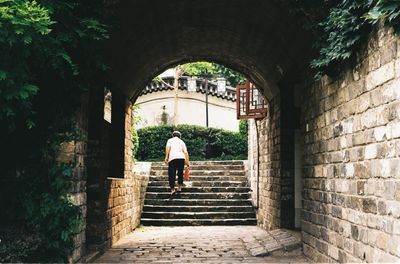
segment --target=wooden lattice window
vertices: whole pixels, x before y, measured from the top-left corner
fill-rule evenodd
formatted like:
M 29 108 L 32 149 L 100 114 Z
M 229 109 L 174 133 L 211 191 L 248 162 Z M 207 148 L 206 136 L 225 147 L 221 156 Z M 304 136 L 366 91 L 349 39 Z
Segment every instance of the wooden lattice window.
M 247 80 L 245 84 L 236 86 L 236 92 L 237 114 L 237 119 L 261 119 L 265 117 L 268 110 L 268 102 L 261 92 L 257 89 L 255 85 L 248 80 Z

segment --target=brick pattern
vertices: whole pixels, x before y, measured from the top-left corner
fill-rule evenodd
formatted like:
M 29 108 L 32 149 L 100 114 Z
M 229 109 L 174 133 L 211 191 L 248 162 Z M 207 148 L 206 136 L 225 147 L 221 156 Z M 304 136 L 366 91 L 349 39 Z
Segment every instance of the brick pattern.
M 124 178 L 105 178 L 102 171 L 106 168 L 108 156 L 99 147 L 99 141 L 66 142 L 61 145 L 61 149 L 57 159 L 61 162 L 75 162 L 76 166 L 74 170 L 73 179 L 73 184 L 70 193 L 71 200 L 76 205 L 80 206 L 83 214 L 83 222 L 81 232 L 74 238 L 75 244 L 75 250 L 70 258 L 70 262 L 76 262 L 81 260 L 88 250 L 86 245 L 87 231 L 90 236 L 89 250 L 100 249 L 110 246 L 137 227 L 140 222 L 140 218 L 144 203 L 144 197 L 148 182 L 150 171 L 150 163 L 141 163 L 133 164 L 132 155 L 131 120 L 132 120 L 130 102 L 125 105 L 125 115 L 124 126 L 125 130 L 124 163 Z M 77 115 L 77 126 L 82 132 L 87 134 L 87 127 L 88 122 L 87 117 L 88 109 L 87 101 L 83 100 L 81 110 Z M 108 144 L 109 130 L 106 126 L 102 126 L 103 136 L 102 142 Z M 88 205 L 87 195 L 87 184 L 89 184 L 92 197 L 97 197 Z M 91 168 L 91 181 L 87 182 L 87 168 Z M 96 221 L 91 220 L 91 225 L 86 224 L 89 217 L 99 219 Z M 89 143 L 94 146 L 88 151 L 87 144 Z M 87 163 L 87 157 L 89 153 L 89 158 Z M 87 213 L 89 205 L 89 214 Z
M 344 76 L 333 82 L 326 78 L 316 85 L 312 84 L 304 93 L 302 108 L 303 124 L 305 131 L 304 179 L 302 225 L 304 248 L 304 253 L 315 261 L 322 262 L 400 262 L 400 47 L 400 43 L 389 29 L 377 29 L 376 36 L 370 40 L 366 54 L 359 54 L 362 59 L 354 69 L 347 71 Z
M 72 141 L 68 142 L 63 142 L 60 147 L 56 160 L 61 163 L 70 163 L 75 164 L 75 168 L 73 170 L 73 174 L 71 188 L 69 192 L 70 194 L 70 199 L 73 204 L 80 207 L 82 214 L 83 222 L 80 231 L 74 238 L 75 249 L 70 257 L 70 262 L 77 262 L 86 252 L 86 218 L 87 214 L 86 197 L 86 165 L 87 141 Z M 77 113 L 75 126 L 80 130 L 84 136 L 87 132 L 87 116 L 85 113 L 88 101 L 87 95 L 83 95 L 81 99 L 81 107 Z
M 107 208 L 107 219 L 109 219 L 111 224 L 108 229 L 107 238 L 112 245 L 135 229 L 140 224 L 140 217 L 144 202 L 144 196 L 148 180 L 148 176 L 136 175 L 131 179 L 108 178 L 107 183 L 109 187 L 108 203 Z
M 270 109 L 266 118 L 256 122 L 259 133 L 260 160 L 259 179 L 259 198 L 257 214 L 257 221 L 258 225 L 268 230 L 280 227 L 281 219 L 281 202 L 280 171 L 281 167 L 280 158 L 280 100 L 279 96 L 270 102 Z M 253 157 L 251 161 L 253 168 L 253 173 L 249 175 L 251 186 L 253 191 L 252 198 L 255 204 L 257 204 L 257 136 L 255 130 L 255 122 L 251 121 L 249 131 L 249 140 L 253 142 L 254 148 L 250 150 L 249 157 Z
M 86 142 L 78 142 L 72 141 L 62 143 L 59 154 L 57 160 L 60 162 L 66 163 L 75 162 L 76 166 L 73 171 L 72 183 L 70 193 L 70 199 L 73 204 L 80 207 L 82 214 L 83 221 L 80 232 L 74 238 L 75 248 L 71 257 L 70 256 L 70 261 L 75 262 L 79 260 L 81 256 L 85 254 L 86 250 L 86 237 L 85 233 L 86 229 L 86 217 L 87 213 L 86 200 L 86 170 L 85 166 L 86 148 Z
M 135 166 L 133 165 L 132 140 L 132 117 L 131 104 L 127 102 L 125 114 L 125 127 L 124 174 L 124 178 L 107 178 L 107 184 L 106 188 L 108 191 L 107 198 L 108 196 L 107 210 L 106 214 L 108 223 L 107 238 L 108 244 L 112 245 L 126 235 L 134 230 L 140 223 L 140 219 L 144 204 L 144 199 L 149 178 L 151 163 L 140 163 Z

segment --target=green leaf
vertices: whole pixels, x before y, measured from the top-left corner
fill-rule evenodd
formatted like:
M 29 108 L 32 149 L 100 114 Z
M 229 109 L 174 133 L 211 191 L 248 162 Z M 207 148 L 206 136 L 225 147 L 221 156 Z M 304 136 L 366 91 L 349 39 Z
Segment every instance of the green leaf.
M 7 76 L 7 73 L 4 71 L 0 70 L 0 81 L 2 81 L 6 80 Z

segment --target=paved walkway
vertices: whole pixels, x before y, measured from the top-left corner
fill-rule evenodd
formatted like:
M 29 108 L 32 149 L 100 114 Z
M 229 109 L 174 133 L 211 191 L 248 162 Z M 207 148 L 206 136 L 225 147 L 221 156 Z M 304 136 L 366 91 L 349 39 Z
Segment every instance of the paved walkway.
M 98 258 L 95 262 L 100 263 L 115 263 L 119 262 L 140 263 L 277 263 L 308 263 L 307 259 L 301 253 L 301 244 L 297 237 L 284 230 L 276 230 L 268 232 L 256 226 L 187 226 L 183 227 L 143 227 L 122 239 L 103 255 Z

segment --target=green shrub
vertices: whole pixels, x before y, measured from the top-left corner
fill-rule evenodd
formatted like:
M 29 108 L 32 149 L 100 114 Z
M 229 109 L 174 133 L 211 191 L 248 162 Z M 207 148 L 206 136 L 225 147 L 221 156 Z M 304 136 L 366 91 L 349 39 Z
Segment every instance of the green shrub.
M 139 145 L 139 138 L 137 129 L 137 125 L 140 121 L 141 119 L 137 112 L 140 106 L 134 105 L 132 107 L 132 148 L 133 158 L 134 162 L 136 159 L 136 155 L 138 151 Z
M 136 156 L 138 160 L 145 161 L 159 161 L 164 159 L 165 155 L 165 146 L 173 131 L 178 129 L 182 134 L 182 139 L 186 144 L 191 160 L 208 160 L 206 159 L 218 160 L 247 159 L 247 136 L 245 136 L 240 133 L 223 130 L 224 129 L 209 128 L 191 125 L 179 125 L 177 126 L 167 125 L 161 126 L 147 127 L 138 130 L 139 140 L 139 148 Z
M 239 123 L 239 133 L 247 138 L 248 134 L 248 120 L 246 119 L 241 119 Z

